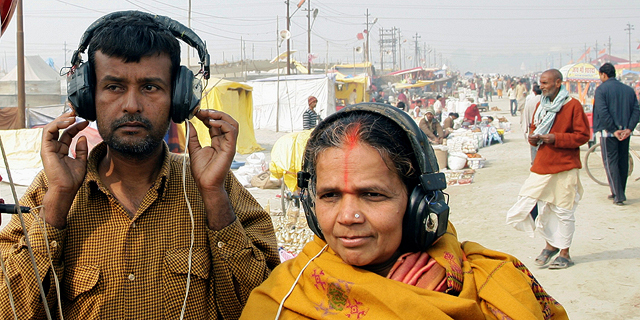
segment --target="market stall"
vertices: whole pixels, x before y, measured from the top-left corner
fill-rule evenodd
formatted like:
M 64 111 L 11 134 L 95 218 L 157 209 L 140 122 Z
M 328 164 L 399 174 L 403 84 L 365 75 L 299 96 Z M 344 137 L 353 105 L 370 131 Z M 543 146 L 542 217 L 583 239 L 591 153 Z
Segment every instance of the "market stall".
M 600 81 L 598 69 L 594 66 L 588 63 L 580 63 L 576 64 L 570 64 L 563 67 L 559 70 L 562 74 L 564 83 L 570 95 L 580 101 L 585 108 L 585 111 L 590 112 L 593 105 L 593 101 L 596 87 Z

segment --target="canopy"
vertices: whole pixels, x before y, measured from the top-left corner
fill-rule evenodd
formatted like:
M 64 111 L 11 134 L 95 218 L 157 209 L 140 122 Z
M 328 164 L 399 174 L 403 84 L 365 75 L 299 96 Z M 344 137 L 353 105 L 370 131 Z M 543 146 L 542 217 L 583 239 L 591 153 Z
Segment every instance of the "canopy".
M 577 82 L 598 82 L 600 81 L 598 69 L 594 66 L 588 63 L 580 63 L 576 64 L 570 64 L 563 67 L 559 70 L 562 73 L 564 81 Z
M 413 68 L 397 71 L 389 73 L 388 75 L 400 75 L 417 72 L 422 71 L 429 71 L 434 72 L 439 69 L 435 68 L 430 68 L 416 67 L 414 68 Z
M 239 124 L 239 131 L 236 149 L 238 153 L 247 154 L 258 151 L 265 150 L 256 142 L 253 121 L 252 87 L 246 84 L 220 79 L 210 78 L 200 103 L 200 109 L 212 109 L 222 111 L 233 117 Z M 198 133 L 199 142 L 203 146 L 210 146 L 211 142 L 208 129 L 200 120 L 191 120 Z M 181 136 L 180 142 L 181 148 L 184 148 L 184 134 L 185 132 L 184 123 L 178 125 Z
M 435 81 L 429 80 L 420 80 L 415 83 L 416 84 L 404 83 L 396 83 L 395 86 L 396 89 L 415 88 L 425 87 L 426 86 L 435 83 Z

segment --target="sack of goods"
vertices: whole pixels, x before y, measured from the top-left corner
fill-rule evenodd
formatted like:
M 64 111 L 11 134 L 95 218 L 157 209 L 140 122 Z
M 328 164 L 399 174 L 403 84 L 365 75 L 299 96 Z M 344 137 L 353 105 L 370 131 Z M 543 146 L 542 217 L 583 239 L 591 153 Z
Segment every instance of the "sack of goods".
M 468 157 L 465 153 L 457 152 L 450 152 L 448 158 L 448 167 L 452 170 L 458 170 L 463 169 L 466 165 Z

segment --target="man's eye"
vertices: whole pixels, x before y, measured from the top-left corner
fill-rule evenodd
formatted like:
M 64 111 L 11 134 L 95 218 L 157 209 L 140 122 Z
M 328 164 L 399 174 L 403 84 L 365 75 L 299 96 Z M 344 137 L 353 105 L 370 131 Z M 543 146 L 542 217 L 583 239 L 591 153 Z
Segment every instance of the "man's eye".
M 115 91 L 120 89 L 120 87 L 116 85 L 110 85 L 106 86 L 106 89 L 111 91 Z
M 328 199 L 335 198 L 337 197 L 337 193 L 331 192 L 327 193 L 321 194 L 319 198 L 322 199 Z
M 146 91 L 152 91 L 157 90 L 157 86 L 149 84 L 150 85 L 146 85 L 142 88 Z

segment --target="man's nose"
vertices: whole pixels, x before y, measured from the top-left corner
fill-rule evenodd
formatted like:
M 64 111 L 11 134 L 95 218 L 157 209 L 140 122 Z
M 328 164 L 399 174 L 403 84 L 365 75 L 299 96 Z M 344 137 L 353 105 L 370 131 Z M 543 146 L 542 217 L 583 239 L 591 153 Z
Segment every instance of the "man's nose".
M 123 112 L 130 113 L 140 113 L 142 110 L 142 104 L 140 100 L 141 96 L 141 93 L 134 89 L 130 89 L 126 92 L 122 106 Z

